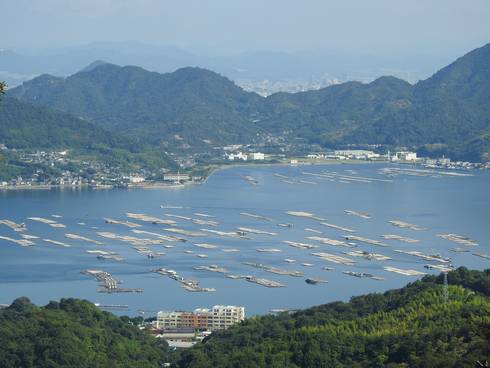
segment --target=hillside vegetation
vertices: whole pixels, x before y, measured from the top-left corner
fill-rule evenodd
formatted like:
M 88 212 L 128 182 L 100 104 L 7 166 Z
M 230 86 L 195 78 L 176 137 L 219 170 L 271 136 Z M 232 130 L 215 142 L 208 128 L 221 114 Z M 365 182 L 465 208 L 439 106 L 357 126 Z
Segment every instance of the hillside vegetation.
M 443 297 L 442 275 L 428 276 L 401 289 L 355 297 L 349 302 L 335 302 L 299 311 L 292 314 L 269 315 L 252 317 L 226 331 L 216 332 L 190 349 L 168 352 L 166 343 L 133 325 L 137 321 L 103 312 L 87 301 L 68 299 L 50 303 L 44 307 L 35 306 L 25 298 L 16 299 L 12 305 L 0 311 L 0 367 L 45 368 L 160 367 L 166 362 L 171 362 L 173 367 L 211 368 L 302 367 L 476 367 L 490 358 L 490 270 L 474 271 L 460 268 L 449 273 L 449 297 L 446 303 Z
M 155 338 L 131 324 L 129 318 L 119 318 L 106 312 L 101 311 L 90 302 L 72 299 L 63 299 L 59 302 L 51 302 L 43 308 L 31 304 L 27 298 L 20 298 L 13 302 L 11 306 L 0 311 L 0 367 L 5 368 L 50 368 L 57 367 L 90 368 L 122 367 L 133 368 L 159 368 L 165 361 L 167 346 L 163 340 Z
M 0 102 L 0 142 L 11 149 L 32 150 L 68 150 L 77 158 L 85 158 L 98 160 L 127 169 L 142 167 L 156 169 L 163 167 L 172 168 L 176 165 L 166 154 L 152 146 L 136 142 L 134 138 L 122 135 L 115 131 L 110 131 L 93 123 L 75 117 L 67 113 L 42 106 L 37 106 L 4 96 Z M 24 164 L 20 167 L 13 164 L 8 165 L 8 158 L 0 152 L 0 180 L 9 178 L 16 175 L 28 175 L 34 168 Z
M 352 298 L 349 303 L 336 302 L 289 314 L 284 313 L 278 316 L 266 316 L 250 318 L 240 325 L 223 332 L 214 333 L 202 343 L 187 351 L 182 352 L 175 363 L 179 367 L 234 367 L 238 368 L 257 367 L 427 367 L 476 367 L 478 361 L 483 363 L 490 358 L 490 270 L 479 272 L 461 268 L 449 274 L 449 300 L 445 304 L 442 294 L 442 277 L 428 276 L 401 289 L 389 291 L 383 294 L 370 294 Z
M 262 134 L 280 134 L 290 139 L 299 138 L 331 148 L 349 145 L 381 144 L 390 147 L 409 147 L 425 154 L 436 155 L 446 154 L 453 158 L 477 161 L 490 159 L 490 53 L 490 43 L 465 55 L 425 80 L 413 85 L 393 77 L 382 77 L 368 84 L 350 82 L 313 91 L 297 93 L 280 93 L 264 98 L 244 91 L 229 80 L 213 72 L 198 68 L 183 68 L 172 73 L 160 74 L 132 66 L 121 67 L 110 64 L 98 64 L 66 78 L 43 75 L 9 91 L 10 95 L 34 104 L 52 107 L 78 116 L 111 130 L 134 136 L 153 145 L 175 149 L 177 145 L 186 145 L 198 150 L 231 143 L 249 143 Z

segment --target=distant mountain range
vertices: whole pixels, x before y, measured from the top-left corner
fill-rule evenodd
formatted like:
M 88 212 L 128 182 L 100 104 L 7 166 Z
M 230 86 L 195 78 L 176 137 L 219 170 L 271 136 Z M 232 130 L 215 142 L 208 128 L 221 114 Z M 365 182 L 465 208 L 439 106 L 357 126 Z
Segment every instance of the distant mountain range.
M 172 73 L 160 74 L 132 66 L 123 67 L 99 62 L 67 78 L 43 75 L 9 91 L 7 95 L 38 106 L 44 106 L 67 112 L 102 127 L 156 146 L 172 147 L 177 144 L 200 149 L 204 146 L 251 142 L 257 135 L 270 134 L 281 135 L 289 139 L 299 138 L 331 148 L 352 145 L 380 144 L 389 148 L 406 147 L 427 154 L 438 155 L 445 154 L 455 158 L 477 161 L 490 159 L 490 43 L 465 55 L 427 79 L 414 85 L 393 77 L 382 77 L 368 84 L 350 82 L 318 90 L 299 93 L 277 93 L 266 98 L 244 91 L 228 79 L 208 70 L 197 68 L 183 68 Z
M 421 54 L 417 54 L 412 51 L 400 52 L 396 54 L 362 53 L 355 50 L 347 51 L 321 49 L 315 50 L 292 52 L 268 51 L 254 51 L 237 53 L 217 54 L 211 51 L 199 50 L 188 51 L 179 47 L 149 45 L 133 41 L 124 42 L 100 42 L 70 47 L 36 50 L 0 50 L 0 79 L 6 79 L 12 87 L 45 72 L 57 76 L 67 76 L 75 73 L 94 60 L 102 60 L 119 65 L 138 65 L 148 70 L 162 73 L 171 72 L 186 66 L 197 66 L 215 71 L 235 81 L 260 81 L 264 80 L 275 81 L 314 81 L 323 78 L 345 80 L 372 80 L 378 76 L 390 74 L 412 81 L 427 77 L 436 67 L 443 65 L 452 59 L 451 55 L 438 52 Z

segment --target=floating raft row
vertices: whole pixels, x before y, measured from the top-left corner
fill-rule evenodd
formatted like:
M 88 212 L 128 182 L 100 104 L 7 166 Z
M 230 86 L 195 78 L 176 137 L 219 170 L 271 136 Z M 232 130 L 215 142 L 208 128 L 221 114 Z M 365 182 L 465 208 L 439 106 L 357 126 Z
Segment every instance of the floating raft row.
M 385 271 L 392 272 L 403 275 L 408 276 L 419 276 L 427 274 L 425 273 L 420 271 L 409 269 L 403 269 L 394 267 L 386 266 L 384 268 Z
M 423 227 L 413 224 L 398 220 L 389 220 L 388 222 L 394 226 L 401 228 L 413 230 L 418 231 L 426 230 Z
M 71 245 L 66 243 L 49 239 L 43 239 L 44 242 L 55 245 L 62 247 L 71 247 Z
M 142 225 L 133 222 L 117 220 L 110 218 L 104 218 L 105 222 L 105 223 L 110 224 L 122 225 L 131 228 L 136 228 L 141 226 Z
M 245 227 L 238 227 L 239 232 L 243 234 L 250 233 L 254 234 L 265 235 L 276 236 L 277 234 L 277 233 L 265 231 L 257 229 Z
M 367 244 L 384 247 L 388 247 L 389 245 L 380 241 L 367 238 L 359 236 L 351 235 L 344 235 L 343 237 L 347 240 L 362 242 Z
M 256 185 L 259 183 L 257 179 L 256 179 L 251 176 L 247 175 L 243 175 L 242 177 L 241 175 L 242 179 L 243 179 L 251 184 Z
M 21 232 L 27 230 L 26 226 L 24 223 L 18 224 L 12 221 L 5 219 L 1 220 L 0 219 L 0 224 L 2 224 L 8 227 L 17 232 Z
M 20 234 L 20 236 L 24 239 L 31 240 L 35 239 L 39 239 L 39 237 L 37 236 L 35 236 L 27 234 Z
M 216 218 L 216 216 L 211 215 L 203 213 L 199 213 L 197 212 L 193 214 L 196 216 L 208 218 Z
M 227 273 L 229 272 L 226 268 L 220 267 L 217 265 L 212 265 L 206 266 L 208 265 L 204 265 L 200 266 L 194 266 L 193 269 L 198 270 L 203 270 L 216 273 Z
M 457 247 L 453 248 L 450 248 L 449 251 L 457 253 L 461 253 L 470 252 L 470 250 L 468 249 Z
M 129 243 L 136 246 L 143 245 L 155 245 L 160 244 L 164 241 L 160 239 L 152 239 L 140 238 L 129 236 L 119 235 L 114 233 L 108 232 L 97 232 L 97 236 L 98 235 L 105 238 L 116 240 L 118 240 Z
M 98 254 L 97 259 L 102 260 L 108 260 L 113 261 L 120 262 L 124 261 L 123 257 L 122 257 L 119 255 L 99 255 Z
M 327 238 L 326 237 L 310 236 L 311 237 L 307 237 L 307 239 L 317 241 L 323 244 L 332 246 L 349 247 L 349 248 L 352 247 L 352 246 L 343 241 Z
M 343 211 L 346 213 L 346 214 L 356 216 L 365 219 L 370 219 L 372 218 L 368 213 L 364 212 L 360 212 L 352 210 L 347 209 Z
M 185 216 L 172 214 L 167 213 L 163 214 L 168 217 L 173 218 L 189 221 L 193 220 L 191 219 L 193 218 Z
M 217 230 L 209 229 L 200 229 L 200 231 L 206 232 L 225 237 L 239 238 L 244 239 L 250 239 L 244 236 L 239 234 L 236 232 L 226 232 Z
M 396 240 L 407 243 L 416 243 L 420 241 L 420 240 L 415 239 L 402 236 L 393 234 L 389 234 L 385 235 L 382 235 L 383 238 L 389 240 Z
M 203 225 L 207 225 L 215 227 L 216 227 L 220 224 L 217 221 L 211 220 L 196 219 L 192 219 L 192 221 L 194 224 Z
M 413 256 L 429 261 L 433 261 L 443 263 L 450 263 L 451 260 L 447 258 L 444 258 L 439 255 L 433 255 L 425 254 L 421 252 L 417 251 L 394 250 L 395 252 Z
M 103 283 L 102 288 L 98 288 L 98 292 L 109 293 L 119 293 L 138 292 L 143 292 L 143 289 L 137 288 L 119 288 L 120 281 L 113 278 L 111 274 L 105 271 L 99 270 L 86 270 L 81 272 L 83 274 L 94 277 L 99 281 Z
M 135 219 L 146 222 L 150 222 L 154 224 L 175 225 L 177 223 L 175 221 L 166 219 L 162 219 L 157 217 L 149 216 L 144 214 L 132 213 L 126 213 L 126 216 L 130 218 Z
M 431 169 L 419 169 L 397 168 L 384 168 L 379 170 L 380 172 L 388 174 L 402 174 L 418 176 L 430 176 L 428 175 L 435 176 L 433 175 L 442 176 L 440 175 L 448 176 L 469 177 L 474 176 L 473 174 L 456 172 L 444 171 L 435 170 Z
M 429 269 L 435 269 L 442 272 L 448 272 L 453 270 L 453 268 L 446 265 L 442 265 L 438 264 L 436 265 L 430 264 L 426 264 L 428 265 L 424 265 L 424 268 Z
M 92 254 L 103 255 L 114 255 L 118 253 L 110 251 L 96 250 L 86 250 L 86 253 Z
M 254 218 L 262 220 L 271 222 L 272 220 L 271 218 L 260 215 L 250 213 L 246 212 L 240 212 L 239 214 L 243 216 Z
M 220 248 L 216 245 L 207 243 L 194 243 L 193 245 L 200 248 L 209 249 L 213 249 Z
M 319 248 L 317 247 L 319 246 L 306 243 L 297 242 L 291 241 L 284 241 L 282 242 L 289 245 L 289 246 L 301 249 L 306 249 Z
M 478 244 L 476 241 L 467 237 L 455 234 L 438 234 L 437 236 L 444 239 L 464 245 L 469 246 L 477 246 Z
M 282 250 L 275 248 L 257 248 L 256 250 L 257 252 L 270 253 L 277 253 L 282 252 Z
M 221 250 L 226 253 L 231 253 L 238 252 L 241 250 L 234 248 L 225 248 L 221 249 Z
M 82 236 L 76 234 L 68 233 L 63 234 L 68 238 L 71 239 L 83 241 L 91 243 L 98 245 L 103 245 L 103 243 L 99 241 L 95 240 Z
M 289 179 L 289 177 L 278 173 L 273 173 L 273 176 L 280 177 L 278 178 L 285 179 Z
M 185 242 L 188 240 L 186 239 L 174 236 L 170 236 L 164 235 L 157 233 L 142 230 L 138 230 L 134 229 L 130 231 L 136 234 L 141 234 L 154 236 L 158 238 L 159 239 L 169 241 L 176 241 Z
M 154 272 L 166 276 L 180 283 L 182 288 L 183 288 L 187 291 L 192 292 L 213 292 L 217 290 L 215 288 L 201 287 L 198 281 L 183 278 L 182 276 L 178 275 L 176 271 L 163 268 L 159 268 L 153 271 Z
M 249 282 L 258 284 L 259 285 L 271 288 L 285 287 L 285 285 L 275 281 L 270 280 L 263 278 L 258 278 L 254 276 L 247 276 L 246 275 L 245 280 Z
M 313 214 L 308 212 L 302 211 L 286 211 L 286 214 L 296 217 L 309 218 L 320 221 L 325 221 L 326 219 L 316 216 Z
M 341 273 L 351 276 L 361 278 L 369 278 L 375 280 L 384 280 L 384 278 L 382 277 L 376 276 L 368 273 L 352 271 L 344 271 Z
M 370 260 L 383 261 L 387 260 L 391 260 L 392 258 L 382 254 L 371 253 L 364 251 L 357 250 L 355 251 L 351 251 L 343 253 L 350 256 L 359 257 L 361 257 Z
M 310 232 L 318 234 L 322 234 L 324 233 L 320 231 L 315 229 L 309 228 L 305 228 L 304 231 Z
M 323 260 L 326 261 L 338 264 L 342 264 L 352 266 L 355 262 L 351 259 L 333 254 L 328 253 L 324 252 L 313 252 L 315 253 L 311 253 L 311 255 L 318 257 Z
M 490 255 L 481 253 L 471 253 L 475 256 L 476 256 L 486 259 L 490 260 Z
M 284 275 L 296 277 L 300 277 L 304 276 L 304 273 L 300 271 L 294 271 L 282 269 L 271 266 L 256 263 L 248 262 L 243 262 L 244 265 L 247 265 L 252 267 L 261 269 L 267 272 L 268 272 L 280 275 Z
M 342 183 L 348 184 L 352 182 L 366 183 L 370 183 L 374 181 L 377 182 L 392 182 L 392 180 L 376 178 L 341 174 L 334 172 L 323 171 L 321 174 L 317 173 L 306 172 L 302 172 L 303 175 L 308 175 L 316 177 L 325 180 L 334 181 L 336 180 Z
M 325 226 L 331 228 L 342 231 L 350 233 L 355 232 L 355 230 L 348 228 L 347 228 L 340 226 L 329 223 L 324 222 L 320 222 L 320 224 Z
M 0 236 L 0 240 L 3 240 L 14 243 L 15 244 L 26 247 L 27 246 L 31 246 L 35 245 L 35 243 L 27 239 L 16 239 L 4 236 Z
M 192 231 L 176 228 L 164 228 L 163 230 L 168 232 L 175 233 L 183 235 L 193 237 L 197 237 L 203 236 L 207 235 L 201 232 Z
M 67 226 L 65 225 L 49 219 L 38 217 L 30 217 L 27 219 L 34 221 L 46 224 L 54 228 L 64 228 Z

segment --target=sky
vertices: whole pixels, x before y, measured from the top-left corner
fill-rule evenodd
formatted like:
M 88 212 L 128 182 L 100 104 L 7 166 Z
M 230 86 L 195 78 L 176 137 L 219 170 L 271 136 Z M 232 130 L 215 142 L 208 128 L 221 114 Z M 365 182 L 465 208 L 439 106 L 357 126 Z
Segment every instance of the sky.
M 490 0 L 239 0 L 0 0 L 0 13 L 2 21 L 2 30 L 0 34 L 0 47 L 13 49 L 32 48 L 63 47 L 102 41 L 135 41 L 158 45 L 174 45 L 193 51 L 223 55 L 248 51 L 285 51 L 290 52 L 319 49 L 347 52 L 396 54 L 405 52 L 409 49 L 416 53 L 440 53 L 458 55 L 490 42 Z

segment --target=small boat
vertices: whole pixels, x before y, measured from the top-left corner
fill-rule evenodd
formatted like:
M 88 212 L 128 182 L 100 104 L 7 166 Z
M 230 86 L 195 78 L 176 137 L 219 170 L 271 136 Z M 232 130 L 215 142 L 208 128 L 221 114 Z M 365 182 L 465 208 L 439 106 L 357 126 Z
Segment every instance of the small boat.
M 319 283 L 327 283 L 327 281 L 325 280 L 316 279 L 312 278 L 309 278 L 305 279 L 305 281 L 307 284 L 313 285 L 317 285 Z

